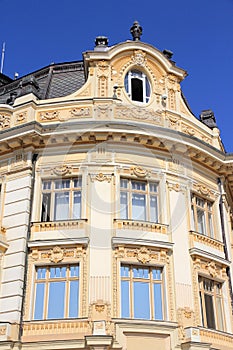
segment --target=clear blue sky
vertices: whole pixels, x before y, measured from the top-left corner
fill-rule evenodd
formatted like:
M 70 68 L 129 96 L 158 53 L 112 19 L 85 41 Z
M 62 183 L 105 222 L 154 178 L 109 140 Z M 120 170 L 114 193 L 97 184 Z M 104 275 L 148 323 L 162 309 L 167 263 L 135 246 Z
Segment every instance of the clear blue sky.
M 232 111 L 233 95 L 233 0 L 168 0 L 164 1 L 150 0 L 116 0 L 90 1 L 72 0 L 0 0 L 0 12 L 1 16 L 0 31 L 0 45 L 6 41 L 6 49 L 3 73 L 11 77 L 17 72 L 22 76 L 51 63 L 78 60 L 82 60 L 82 52 L 93 49 L 95 37 L 99 35 L 106 35 L 109 39 L 109 46 L 132 38 L 129 31 L 134 20 L 138 20 L 143 28 L 142 41 L 153 45 L 161 50 L 168 49 L 174 52 L 173 58 L 177 65 L 185 69 L 189 74 L 182 84 L 182 89 L 194 114 L 198 117 L 202 109 L 210 109 L 214 111 L 218 126 L 221 132 L 221 136 L 227 152 L 233 152 L 233 115 Z

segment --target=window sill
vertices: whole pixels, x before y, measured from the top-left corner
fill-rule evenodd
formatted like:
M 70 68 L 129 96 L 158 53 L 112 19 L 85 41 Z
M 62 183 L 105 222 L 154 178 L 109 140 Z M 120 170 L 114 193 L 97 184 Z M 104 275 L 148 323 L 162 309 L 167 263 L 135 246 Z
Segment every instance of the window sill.
M 208 236 L 204 235 L 194 231 L 190 231 L 190 247 L 193 248 L 195 247 L 195 243 L 200 243 L 212 248 L 216 249 L 222 253 L 224 252 L 224 244 L 221 242 Z
M 116 229 L 126 229 L 143 230 L 151 232 L 154 232 L 162 234 L 167 234 L 167 228 L 168 226 L 164 224 L 148 222 L 149 221 L 138 221 L 126 219 L 114 219 L 114 224 Z

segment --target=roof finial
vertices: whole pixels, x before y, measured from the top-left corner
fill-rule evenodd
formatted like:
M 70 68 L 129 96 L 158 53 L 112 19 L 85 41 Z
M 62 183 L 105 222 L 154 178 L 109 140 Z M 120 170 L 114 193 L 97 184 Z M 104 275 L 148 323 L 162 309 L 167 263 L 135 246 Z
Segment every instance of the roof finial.
M 139 24 L 138 21 L 134 21 L 133 25 L 130 29 L 131 34 L 132 34 L 134 42 L 135 41 L 139 41 L 142 34 L 142 28 Z

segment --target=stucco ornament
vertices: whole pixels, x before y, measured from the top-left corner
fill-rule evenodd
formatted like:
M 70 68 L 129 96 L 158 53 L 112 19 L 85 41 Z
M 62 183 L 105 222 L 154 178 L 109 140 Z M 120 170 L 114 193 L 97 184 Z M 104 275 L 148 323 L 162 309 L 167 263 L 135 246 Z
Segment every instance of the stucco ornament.
M 50 261 L 56 263 L 57 263 L 63 260 L 64 254 L 63 250 L 59 247 L 58 246 L 54 247 L 51 251 Z
M 5 115 L 0 115 L 0 128 L 3 128 L 1 129 L 5 128 L 10 127 L 10 117 Z
M 136 166 L 131 168 L 131 173 L 132 175 L 136 175 L 138 177 L 143 178 L 147 176 L 149 172 L 147 170 L 140 166 Z
M 142 263 L 144 264 L 149 262 L 151 259 L 150 252 L 147 248 L 143 247 L 137 252 L 137 260 Z
M 57 111 L 53 111 L 49 112 L 44 112 L 40 113 L 40 119 L 43 120 L 50 120 L 57 119 L 59 115 L 59 112 Z
M 207 269 L 208 269 L 209 274 L 213 277 L 216 277 L 217 275 L 217 269 L 215 264 L 212 260 L 208 265 Z
M 138 64 L 136 65 L 144 66 L 146 62 L 146 54 L 142 51 L 140 50 L 136 50 L 138 51 L 135 51 L 133 56 L 131 58 L 133 63 Z
M 52 169 L 52 173 L 54 173 L 54 174 L 59 176 L 63 176 L 70 173 L 70 167 L 69 167 L 66 165 L 59 165 L 57 166 Z

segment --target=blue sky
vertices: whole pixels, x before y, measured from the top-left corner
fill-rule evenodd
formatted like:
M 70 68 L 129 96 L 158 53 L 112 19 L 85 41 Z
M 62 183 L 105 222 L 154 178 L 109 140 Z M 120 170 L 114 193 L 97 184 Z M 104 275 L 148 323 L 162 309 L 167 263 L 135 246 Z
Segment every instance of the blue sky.
M 233 0 L 168 0 L 164 1 L 150 0 L 117 0 L 90 1 L 70 0 L 0 0 L 1 23 L 0 28 L 0 45 L 6 42 L 6 47 L 3 73 L 12 77 L 16 71 L 21 76 L 54 62 L 82 60 L 82 52 L 93 49 L 96 35 L 106 35 L 109 39 L 109 46 L 132 38 L 129 30 L 134 20 L 138 20 L 143 28 L 143 33 L 141 40 L 154 46 L 161 50 L 168 49 L 174 52 L 173 58 L 178 66 L 187 70 L 188 76 L 182 84 L 182 90 L 195 116 L 199 116 L 201 110 L 210 108 L 214 111 L 223 142 L 227 151 L 233 153 L 233 115 L 232 111 L 233 89 Z

